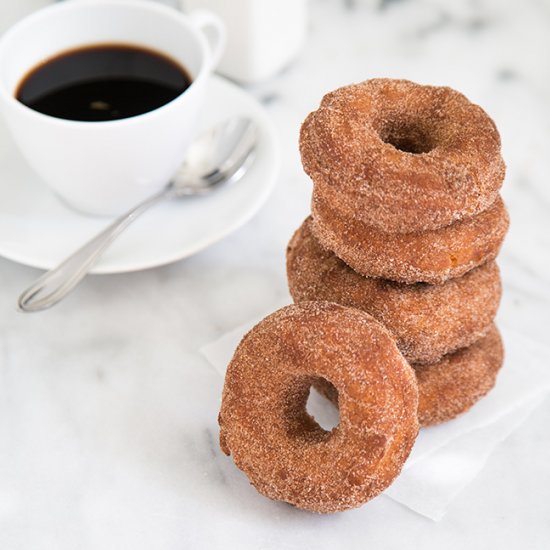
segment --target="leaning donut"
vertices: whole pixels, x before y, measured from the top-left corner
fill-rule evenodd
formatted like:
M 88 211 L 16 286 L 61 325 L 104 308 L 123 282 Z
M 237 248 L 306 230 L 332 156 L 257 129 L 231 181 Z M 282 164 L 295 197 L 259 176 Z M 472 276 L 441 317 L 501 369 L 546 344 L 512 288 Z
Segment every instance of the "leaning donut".
M 474 217 L 461 220 L 441 229 L 416 233 L 384 233 L 346 214 L 314 193 L 312 204 L 313 230 L 320 243 L 326 248 L 331 250 L 356 271 L 364 276 L 384 278 L 405 283 L 423 282 L 437 284 L 462 275 L 472 269 L 495 258 L 498 253 L 509 226 L 509 218 L 505 207 L 500 197 L 486 210 Z
M 414 372 L 399 352 L 389 332 L 379 323 L 364 312 L 325 302 L 309 302 L 283 308 L 263 320 L 243 338 L 227 370 L 219 419 L 221 448 L 227 454 L 231 454 L 236 464 L 247 476 L 259 492 L 272 499 L 285 501 L 301 508 L 316 512 L 334 512 L 359 506 L 384 490 L 398 474 L 414 443 L 418 430 L 417 412 L 418 396 Z M 319 379 L 329 381 L 337 391 L 340 417 L 339 425 L 330 432 L 323 430 L 305 410 L 310 387 Z
M 312 232 L 312 220 L 308 217 L 292 238 L 287 249 L 287 275 L 290 292 L 295 302 L 318 300 L 325 300 L 360 309 L 370 314 L 386 326 L 396 339 L 397 346 L 410 363 L 433 363 L 444 355 L 466 346 L 477 340 L 487 332 L 496 314 L 501 294 L 501 285 L 498 267 L 493 261 L 469 272 L 464 276 L 439 285 L 414 284 L 406 285 L 382 279 L 366 278 L 356 273 L 334 254 L 321 246 Z
M 356 218 L 387 233 L 434 230 L 487 209 L 495 199 L 503 181 L 505 168 L 500 152 L 500 136 L 491 118 L 478 106 L 470 102 L 465 96 L 451 88 L 421 85 L 406 80 L 375 79 L 340 88 L 324 96 L 319 108 L 307 117 L 301 128 L 300 147 L 303 166 L 316 187 L 331 188 L 341 210 L 352 211 Z

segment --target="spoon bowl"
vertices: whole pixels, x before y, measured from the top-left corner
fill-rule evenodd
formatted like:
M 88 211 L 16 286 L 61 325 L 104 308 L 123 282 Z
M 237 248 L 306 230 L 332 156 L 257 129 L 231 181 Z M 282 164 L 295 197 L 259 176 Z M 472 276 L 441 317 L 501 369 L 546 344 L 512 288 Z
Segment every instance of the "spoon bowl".
M 202 195 L 211 193 L 221 184 L 225 184 L 236 181 L 242 177 L 254 159 L 255 148 L 258 138 L 256 125 L 248 118 L 235 116 L 211 128 L 202 134 L 191 145 L 188 150 L 184 161 L 170 184 L 176 196 Z

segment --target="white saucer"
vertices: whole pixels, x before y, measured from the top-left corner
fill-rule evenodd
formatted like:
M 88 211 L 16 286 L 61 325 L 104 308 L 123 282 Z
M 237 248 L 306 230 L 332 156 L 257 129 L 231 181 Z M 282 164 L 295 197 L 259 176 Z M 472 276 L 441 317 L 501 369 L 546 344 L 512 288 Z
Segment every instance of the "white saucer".
M 236 183 L 223 188 L 209 196 L 180 199 L 157 206 L 134 223 L 107 251 L 93 269 L 92 273 L 116 273 L 140 270 L 170 263 L 194 254 L 228 235 L 249 220 L 265 202 L 276 181 L 280 162 L 278 146 L 272 124 L 263 108 L 255 99 L 238 87 L 219 77 L 213 75 L 208 86 L 204 113 L 199 124 L 199 131 L 234 114 L 248 115 L 256 121 L 260 130 L 260 140 L 255 161 L 244 177 Z M 65 206 L 29 168 L 15 147 L 4 124 L 0 122 L 0 255 L 16 262 L 49 270 L 108 224 L 108 219 L 89 217 L 78 213 Z

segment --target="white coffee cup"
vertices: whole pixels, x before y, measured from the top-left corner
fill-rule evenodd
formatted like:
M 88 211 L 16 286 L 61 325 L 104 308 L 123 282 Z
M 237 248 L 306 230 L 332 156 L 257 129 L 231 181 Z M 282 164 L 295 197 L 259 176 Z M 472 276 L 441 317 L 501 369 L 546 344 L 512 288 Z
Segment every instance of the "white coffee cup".
M 158 3 L 130 0 L 80 0 L 76 2 L 62 2 L 33 13 L 12 27 L 0 40 L 0 106 L 19 149 L 32 167 L 59 197 L 78 210 L 95 215 L 116 215 L 166 185 L 184 158 L 186 148 L 194 135 L 196 120 L 204 99 L 206 80 L 221 56 L 224 40 L 224 26 L 217 17 L 204 11 L 186 15 Z M 125 119 L 100 122 L 81 122 L 52 117 L 30 109 L 15 98 L 17 87 L 26 74 L 41 62 L 62 52 L 82 45 L 122 43 L 137 45 L 164 53 L 184 67 L 193 79 L 187 90 L 170 102 L 152 111 Z

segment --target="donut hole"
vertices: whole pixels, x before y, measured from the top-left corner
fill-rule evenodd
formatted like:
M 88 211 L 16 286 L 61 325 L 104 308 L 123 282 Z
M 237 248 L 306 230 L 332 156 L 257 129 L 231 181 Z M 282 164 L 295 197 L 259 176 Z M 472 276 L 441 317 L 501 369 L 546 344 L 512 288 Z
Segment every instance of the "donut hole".
M 434 149 L 436 145 L 434 137 L 423 125 L 412 121 L 405 121 L 393 120 L 388 122 L 379 130 L 379 135 L 383 142 L 392 146 L 396 149 L 403 152 L 413 154 L 423 154 L 428 153 Z
M 295 380 L 287 390 L 284 396 L 285 419 L 289 436 L 312 442 L 321 442 L 330 437 L 339 424 L 339 414 L 337 405 L 338 393 L 335 387 L 326 379 L 318 377 L 308 377 Z
M 306 405 L 306 411 L 324 431 L 329 432 L 338 427 L 340 421 L 338 405 L 338 393 L 336 388 L 327 380 L 323 378 L 319 378 L 313 382 L 309 389 L 309 394 Z

